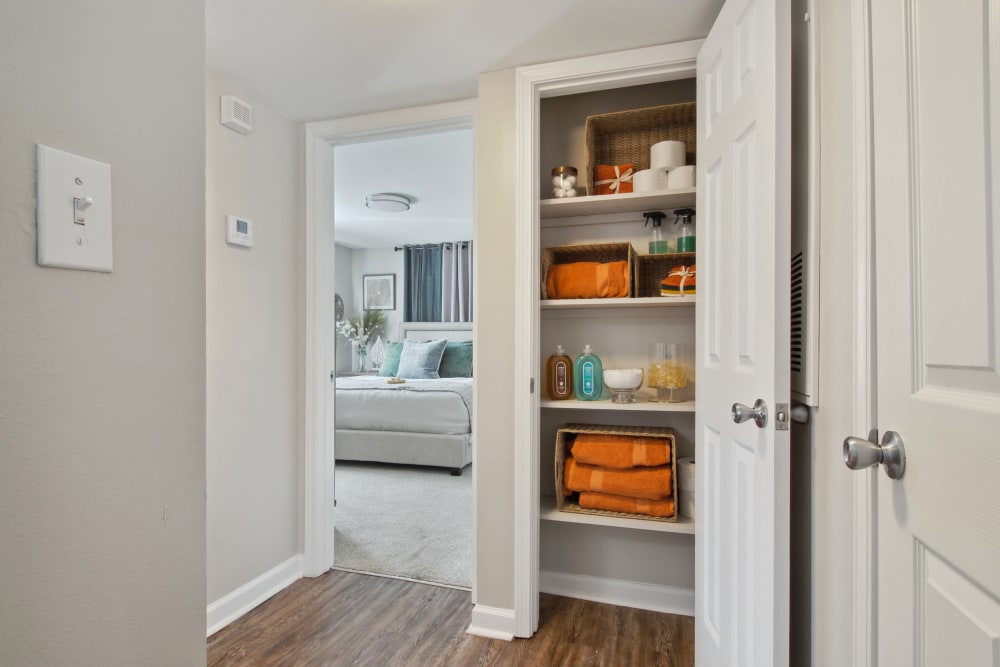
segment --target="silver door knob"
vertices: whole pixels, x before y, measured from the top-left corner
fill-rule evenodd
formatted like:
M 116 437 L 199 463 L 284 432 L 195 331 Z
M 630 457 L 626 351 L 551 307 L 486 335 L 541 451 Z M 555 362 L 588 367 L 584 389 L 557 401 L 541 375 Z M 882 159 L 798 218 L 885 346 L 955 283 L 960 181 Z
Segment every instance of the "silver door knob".
M 754 422 L 759 428 L 763 428 L 767 422 L 767 406 L 763 399 L 758 398 L 752 408 L 740 403 L 734 403 L 732 407 L 732 418 L 735 423 L 739 424 L 747 421 L 752 418 Z
M 883 436 L 881 445 L 866 439 L 852 436 L 845 439 L 843 443 L 844 460 L 847 467 L 853 470 L 859 470 L 882 464 L 888 477 L 892 479 L 899 479 L 903 476 L 905 469 L 905 453 L 902 439 L 895 431 L 886 431 Z

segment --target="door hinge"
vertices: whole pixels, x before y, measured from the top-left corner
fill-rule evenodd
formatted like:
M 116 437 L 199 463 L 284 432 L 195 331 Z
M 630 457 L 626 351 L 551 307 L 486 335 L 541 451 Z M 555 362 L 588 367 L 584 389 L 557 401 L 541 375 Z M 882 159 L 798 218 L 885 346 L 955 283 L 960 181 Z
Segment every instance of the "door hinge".
M 330 371 L 330 379 L 331 381 L 335 381 L 336 375 L 336 371 Z
M 534 378 L 530 378 L 529 389 L 529 393 L 534 393 L 535 385 L 535 380 Z

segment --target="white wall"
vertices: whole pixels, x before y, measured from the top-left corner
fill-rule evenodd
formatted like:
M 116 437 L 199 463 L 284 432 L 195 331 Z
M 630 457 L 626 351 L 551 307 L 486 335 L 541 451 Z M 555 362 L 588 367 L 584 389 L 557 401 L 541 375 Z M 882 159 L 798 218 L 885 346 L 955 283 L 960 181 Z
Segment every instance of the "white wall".
M 384 311 L 385 321 L 383 340 L 398 340 L 399 325 L 403 320 L 403 276 L 403 252 L 397 252 L 392 248 L 380 248 L 378 249 L 354 249 L 352 257 L 352 275 L 354 310 L 349 312 L 356 315 L 361 315 L 363 306 L 363 275 L 368 274 L 396 274 L 396 309 Z
M 345 317 L 358 311 L 358 303 L 354 299 L 352 258 L 353 250 L 342 245 L 335 245 L 335 290 L 342 298 L 345 306 L 344 311 Z M 352 369 L 352 351 L 350 343 L 338 335 L 336 339 L 336 352 L 335 367 L 337 371 L 346 371 Z
M 301 528 L 299 524 L 302 383 L 300 370 L 303 333 L 303 234 L 299 211 L 300 157 L 299 132 L 296 124 L 253 98 L 240 84 L 208 72 L 202 121 L 206 132 L 207 201 L 203 242 L 206 248 L 207 336 L 207 601 L 211 603 L 301 552 Z M 219 123 L 219 96 L 231 93 L 253 105 L 253 132 L 244 137 Z M 234 247 L 225 242 L 225 214 L 236 213 L 254 220 L 254 248 Z
M 0 3 L 0 306 L 0 665 L 196 665 L 205 663 L 205 377 L 204 108 L 205 4 L 200 0 L 77 3 L 54 0 Z M 111 163 L 114 270 L 111 274 L 36 267 L 35 142 Z

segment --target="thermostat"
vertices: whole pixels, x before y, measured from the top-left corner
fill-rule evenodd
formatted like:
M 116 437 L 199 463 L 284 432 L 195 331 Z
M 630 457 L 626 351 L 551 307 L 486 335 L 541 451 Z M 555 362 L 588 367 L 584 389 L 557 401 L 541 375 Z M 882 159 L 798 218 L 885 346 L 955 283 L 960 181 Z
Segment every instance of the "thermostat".
M 253 222 L 249 219 L 234 215 L 227 215 L 227 243 L 234 245 L 238 245 L 248 247 L 252 247 L 253 243 Z

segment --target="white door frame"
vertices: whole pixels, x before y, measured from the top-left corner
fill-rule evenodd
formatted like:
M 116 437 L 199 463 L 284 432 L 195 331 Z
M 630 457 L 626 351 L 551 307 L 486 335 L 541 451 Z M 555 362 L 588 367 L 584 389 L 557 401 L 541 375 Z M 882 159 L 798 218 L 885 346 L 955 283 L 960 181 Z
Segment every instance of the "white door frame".
M 319 576 L 332 567 L 334 550 L 333 508 L 334 418 L 334 394 L 330 376 L 334 368 L 335 331 L 333 315 L 334 289 L 334 148 L 339 145 L 453 130 L 474 128 L 476 99 L 458 101 L 309 123 L 305 124 L 305 321 L 303 459 L 303 570 L 306 577 Z
M 696 56 L 703 40 L 696 40 L 551 63 L 516 68 L 515 124 L 516 166 L 515 197 L 515 322 L 514 411 L 515 436 L 514 451 L 514 635 L 529 638 L 538 627 L 539 573 L 539 473 L 538 393 L 529 390 L 541 373 L 538 363 L 537 332 L 539 268 L 538 264 L 539 224 L 538 210 L 539 182 L 535 172 L 538 156 L 538 111 L 540 98 L 670 80 L 696 77 Z

